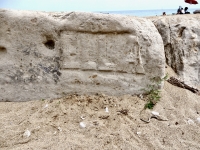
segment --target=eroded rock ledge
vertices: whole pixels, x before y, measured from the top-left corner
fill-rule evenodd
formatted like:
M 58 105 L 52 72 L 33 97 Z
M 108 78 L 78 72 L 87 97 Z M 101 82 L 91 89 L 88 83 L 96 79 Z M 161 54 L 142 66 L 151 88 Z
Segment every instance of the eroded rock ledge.
M 155 77 L 160 78 L 164 76 L 165 70 L 165 61 L 163 41 L 160 35 L 152 22 L 148 19 L 124 16 L 116 15 L 88 13 L 74 12 L 53 13 L 10 10 L 0 10 L 0 101 L 23 101 L 47 98 L 56 98 L 68 94 L 76 93 L 81 94 L 88 94 L 103 93 L 109 95 L 113 95 L 136 94 L 143 93 L 142 89 L 146 88 L 152 82 L 150 79 Z
M 187 14 L 183 15 L 176 15 L 157 17 L 149 17 L 155 25 L 162 37 L 164 45 L 166 59 L 166 63 L 173 68 L 176 73 L 178 73 L 178 74 L 185 83 L 198 87 L 200 87 L 200 15 L 196 14 L 197 15 L 191 14 Z

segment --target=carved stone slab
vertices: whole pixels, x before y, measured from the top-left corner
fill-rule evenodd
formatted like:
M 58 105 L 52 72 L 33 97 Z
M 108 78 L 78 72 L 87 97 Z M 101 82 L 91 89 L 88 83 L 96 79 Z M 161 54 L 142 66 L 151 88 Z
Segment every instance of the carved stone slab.
M 22 101 L 61 97 L 65 95 L 74 93 L 81 94 L 91 94 L 102 93 L 110 95 L 138 94 L 143 93 L 145 88 L 151 83 L 150 79 L 154 77 L 163 77 L 165 72 L 165 66 L 164 49 L 162 39 L 152 22 L 148 19 L 117 15 L 113 15 L 97 13 L 69 12 L 56 12 L 52 13 L 28 11 L 4 10 L 0 10 L 0 101 Z

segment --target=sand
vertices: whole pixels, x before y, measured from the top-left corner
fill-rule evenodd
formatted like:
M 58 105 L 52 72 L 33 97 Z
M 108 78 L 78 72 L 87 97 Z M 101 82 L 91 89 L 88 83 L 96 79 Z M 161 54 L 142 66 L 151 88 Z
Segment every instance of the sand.
M 161 99 L 152 110 L 144 110 L 144 106 L 147 98 L 139 96 L 125 95 L 119 97 L 107 96 L 102 94 L 90 95 L 70 95 L 60 99 L 50 100 L 40 100 L 24 102 L 1 102 L 0 105 L 0 134 L 0 150 L 25 150 L 29 149 L 38 150 L 44 149 L 53 150 L 66 150 L 70 149 L 79 150 L 86 150 L 90 149 L 94 150 L 105 149 L 140 150 L 159 150 L 163 149 L 190 150 L 195 150 L 200 149 L 200 121 L 196 120 L 200 117 L 200 96 L 197 95 L 189 91 L 172 85 L 165 80 L 164 88 L 161 92 Z M 160 118 L 150 118 L 152 115 L 152 111 L 159 113 Z M 177 76 L 168 66 L 167 71 L 170 76 Z M 143 118 L 149 119 L 149 124 L 141 120 Z

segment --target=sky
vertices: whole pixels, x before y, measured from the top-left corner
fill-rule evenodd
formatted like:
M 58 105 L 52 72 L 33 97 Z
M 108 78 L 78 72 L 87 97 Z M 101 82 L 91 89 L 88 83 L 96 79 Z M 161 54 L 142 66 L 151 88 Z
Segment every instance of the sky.
M 186 7 L 190 8 L 188 9 L 195 8 L 200 9 L 200 0 L 199 0 L 199 4 L 195 5 L 185 3 L 184 0 L 0 0 L 0 8 L 8 9 L 27 10 L 48 11 L 82 11 L 86 12 L 105 11 L 111 11 L 132 10 L 145 10 L 160 9 L 164 10 L 165 9 L 178 9 L 179 6 Z

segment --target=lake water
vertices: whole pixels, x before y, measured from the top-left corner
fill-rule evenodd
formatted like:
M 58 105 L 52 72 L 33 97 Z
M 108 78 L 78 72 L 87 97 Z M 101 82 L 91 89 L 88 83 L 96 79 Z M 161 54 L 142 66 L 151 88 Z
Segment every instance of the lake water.
M 134 10 L 118 11 L 103 11 L 102 13 L 117 14 L 127 15 L 136 16 L 142 17 L 149 16 L 158 16 L 162 15 L 163 12 L 166 12 L 167 15 L 170 15 L 174 13 L 176 14 L 177 10 L 178 9 L 161 9 L 157 10 Z M 189 12 L 193 14 L 193 10 L 194 11 L 198 9 L 188 9 Z

